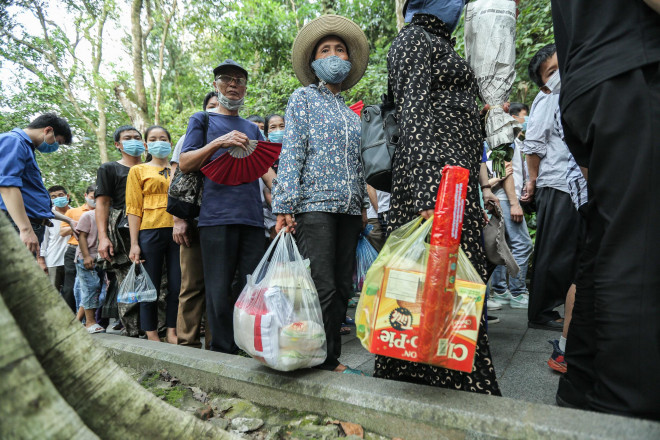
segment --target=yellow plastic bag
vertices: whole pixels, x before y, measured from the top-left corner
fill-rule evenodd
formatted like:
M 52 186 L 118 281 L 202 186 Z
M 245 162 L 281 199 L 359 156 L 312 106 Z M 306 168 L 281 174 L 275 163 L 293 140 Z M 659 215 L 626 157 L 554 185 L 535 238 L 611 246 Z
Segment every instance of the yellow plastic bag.
M 485 285 L 463 251 L 459 250 L 454 298 L 451 315 L 439 320 L 434 329 L 433 359 L 420 357 L 419 334 L 420 317 L 423 312 L 422 293 L 424 288 L 430 246 L 428 240 L 433 220 L 424 220 L 420 217 L 398 229 L 391 234 L 381 252 L 367 273 L 356 312 L 357 335 L 364 347 L 372 353 L 410 361 L 420 362 L 461 371 L 472 371 L 475 349 L 485 292 Z

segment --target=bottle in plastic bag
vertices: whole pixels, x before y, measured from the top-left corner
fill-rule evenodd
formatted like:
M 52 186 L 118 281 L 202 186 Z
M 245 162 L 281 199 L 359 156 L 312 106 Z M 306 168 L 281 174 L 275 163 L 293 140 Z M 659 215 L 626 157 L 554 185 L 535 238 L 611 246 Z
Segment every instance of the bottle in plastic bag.
M 316 366 L 324 362 L 327 354 L 327 347 L 321 309 L 317 291 L 311 277 L 307 260 L 303 260 L 290 234 L 282 230 L 276 237 L 252 275 L 248 276 L 247 283 L 234 307 L 234 336 L 236 345 L 255 359 L 272 368 L 282 371 L 288 371 Z
M 131 267 L 125 279 L 120 286 L 117 298 L 117 303 L 127 303 L 152 302 L 157 301 L 157 291 L 155 287 L 142 264 L 134 262 Z

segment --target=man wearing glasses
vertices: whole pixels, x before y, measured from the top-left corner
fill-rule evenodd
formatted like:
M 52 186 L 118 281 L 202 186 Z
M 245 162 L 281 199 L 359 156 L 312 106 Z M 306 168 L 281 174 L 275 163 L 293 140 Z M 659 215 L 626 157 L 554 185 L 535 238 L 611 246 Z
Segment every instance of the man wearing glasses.
M 233 309 L 236 298 L 232 295 L 232 282 L 237 269 L 241 291 L 245 284 L 247 275 L 253 272 L 263 255 L 263 245 L 264 227 L 259 180 L 235 186 L 220 185 L 205 177 L 200 213 L 198 222 L 206 295 L 208 323 L 211 333 L 211 350 L 235 354 L 239 348 L 234 344 L 233 327 Z M 208 112 L 208 132 L 205 141 L 205 112 L 196 113 L 190 118 L 180 158 L 180 168 L 185 173 L 198 170 L 212 160 L 227 152 L 230 147 L 247 148 L 249 140 L 264 140 L 255 124 L 239 116 L 239 109 L 243 104 L 247 88 L 248 72 L 235 61 L 228 59 L 214 69 L 214 87 L 218 94 L 219 105 L 215 112 Z

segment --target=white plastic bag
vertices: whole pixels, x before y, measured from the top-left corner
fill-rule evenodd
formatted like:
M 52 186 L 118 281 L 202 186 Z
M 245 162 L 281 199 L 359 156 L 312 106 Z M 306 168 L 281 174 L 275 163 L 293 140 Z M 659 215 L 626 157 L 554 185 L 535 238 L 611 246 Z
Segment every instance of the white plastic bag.
M 235 342 L 241 349 L 269 367 L 282 371 L 289 371 L 302 368 L 309 368 L 323 363 L 327 355 L 325 334 L 320 304 L 317 292 L 310 274 L 308 260 L 303 260 L 290 233 L 286 233 L 282 230 L 270 246 L 262 260 L 252 275 L 248 276 L 247 283 L 235 305 L 233 322 Z
M 143 266 L 139 263 L 134 262 L 129 271 L 125 279 L 120 286 L 117 298 L 117 303 L 126 303 L 153 302 L 157 300 L 157 291 L 155 287 Z

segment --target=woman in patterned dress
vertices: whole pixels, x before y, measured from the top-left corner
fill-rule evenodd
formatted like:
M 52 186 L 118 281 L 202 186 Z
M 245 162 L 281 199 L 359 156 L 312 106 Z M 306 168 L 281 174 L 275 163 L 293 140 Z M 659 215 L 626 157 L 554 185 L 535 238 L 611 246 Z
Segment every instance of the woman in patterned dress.
M 467 62 L 454 51 L 451 34 L 459 19 L 463 4 L 460 0 L 454 10 L 428 8 L 424 10 L 416 6 L 425 2 L 411 0 L 405 17 L 410 24 L 402 29 L 392 44 L 388 56 L 388 71 L 401 130 L 399 143 L 393 159 L 393 178 L 388 230 L 392 231 L 421 215 L 427 218 L 433 213 L 443 165 L 458 165 L 470 171 L 461 242 L 461 246 L 486 283 L 486 264 L 481 235 L 484 224 L 479 201 L 479 172 L 482 155 L 483 135 L 476 99 L 478 90 L 474 76 Z M 485 320 L 482 316 L 473 370 L 471 374 L 381 356 L 377 356 L 374 377 L 385 378 L 495 395 L 501 395 L 492 362 L 485 327 Z
M 293 45 L 293 68 L 304 87 L 297 89 L 289 99 L 285 117 L 286 125 L 276 184 L 273 190 L 272 211 L 277 214 L 277 231 L 285 227 L 296 232 L 296 240 L 301 254 L 310 260 L 311 272 L 320 300 L 327 342 L 327 358 L 319 368 L 337 372 L 360 373 L 339 363 L 341 351 L 340 325 L 346 315 L 347 303 L 352 292 L 352 279 L 358 236 L 366 220 L 366 205 L 368 198 L 359 155 L 360 135 L 360 122 L 358 117 L 345 103 L 340 93 L 356 84 L 365 72 L 368 59 L 368 45 L 365 35 L 356 24 L 346 18 L 334 15 L 325 15 L 307 24 L 299 33 Z

